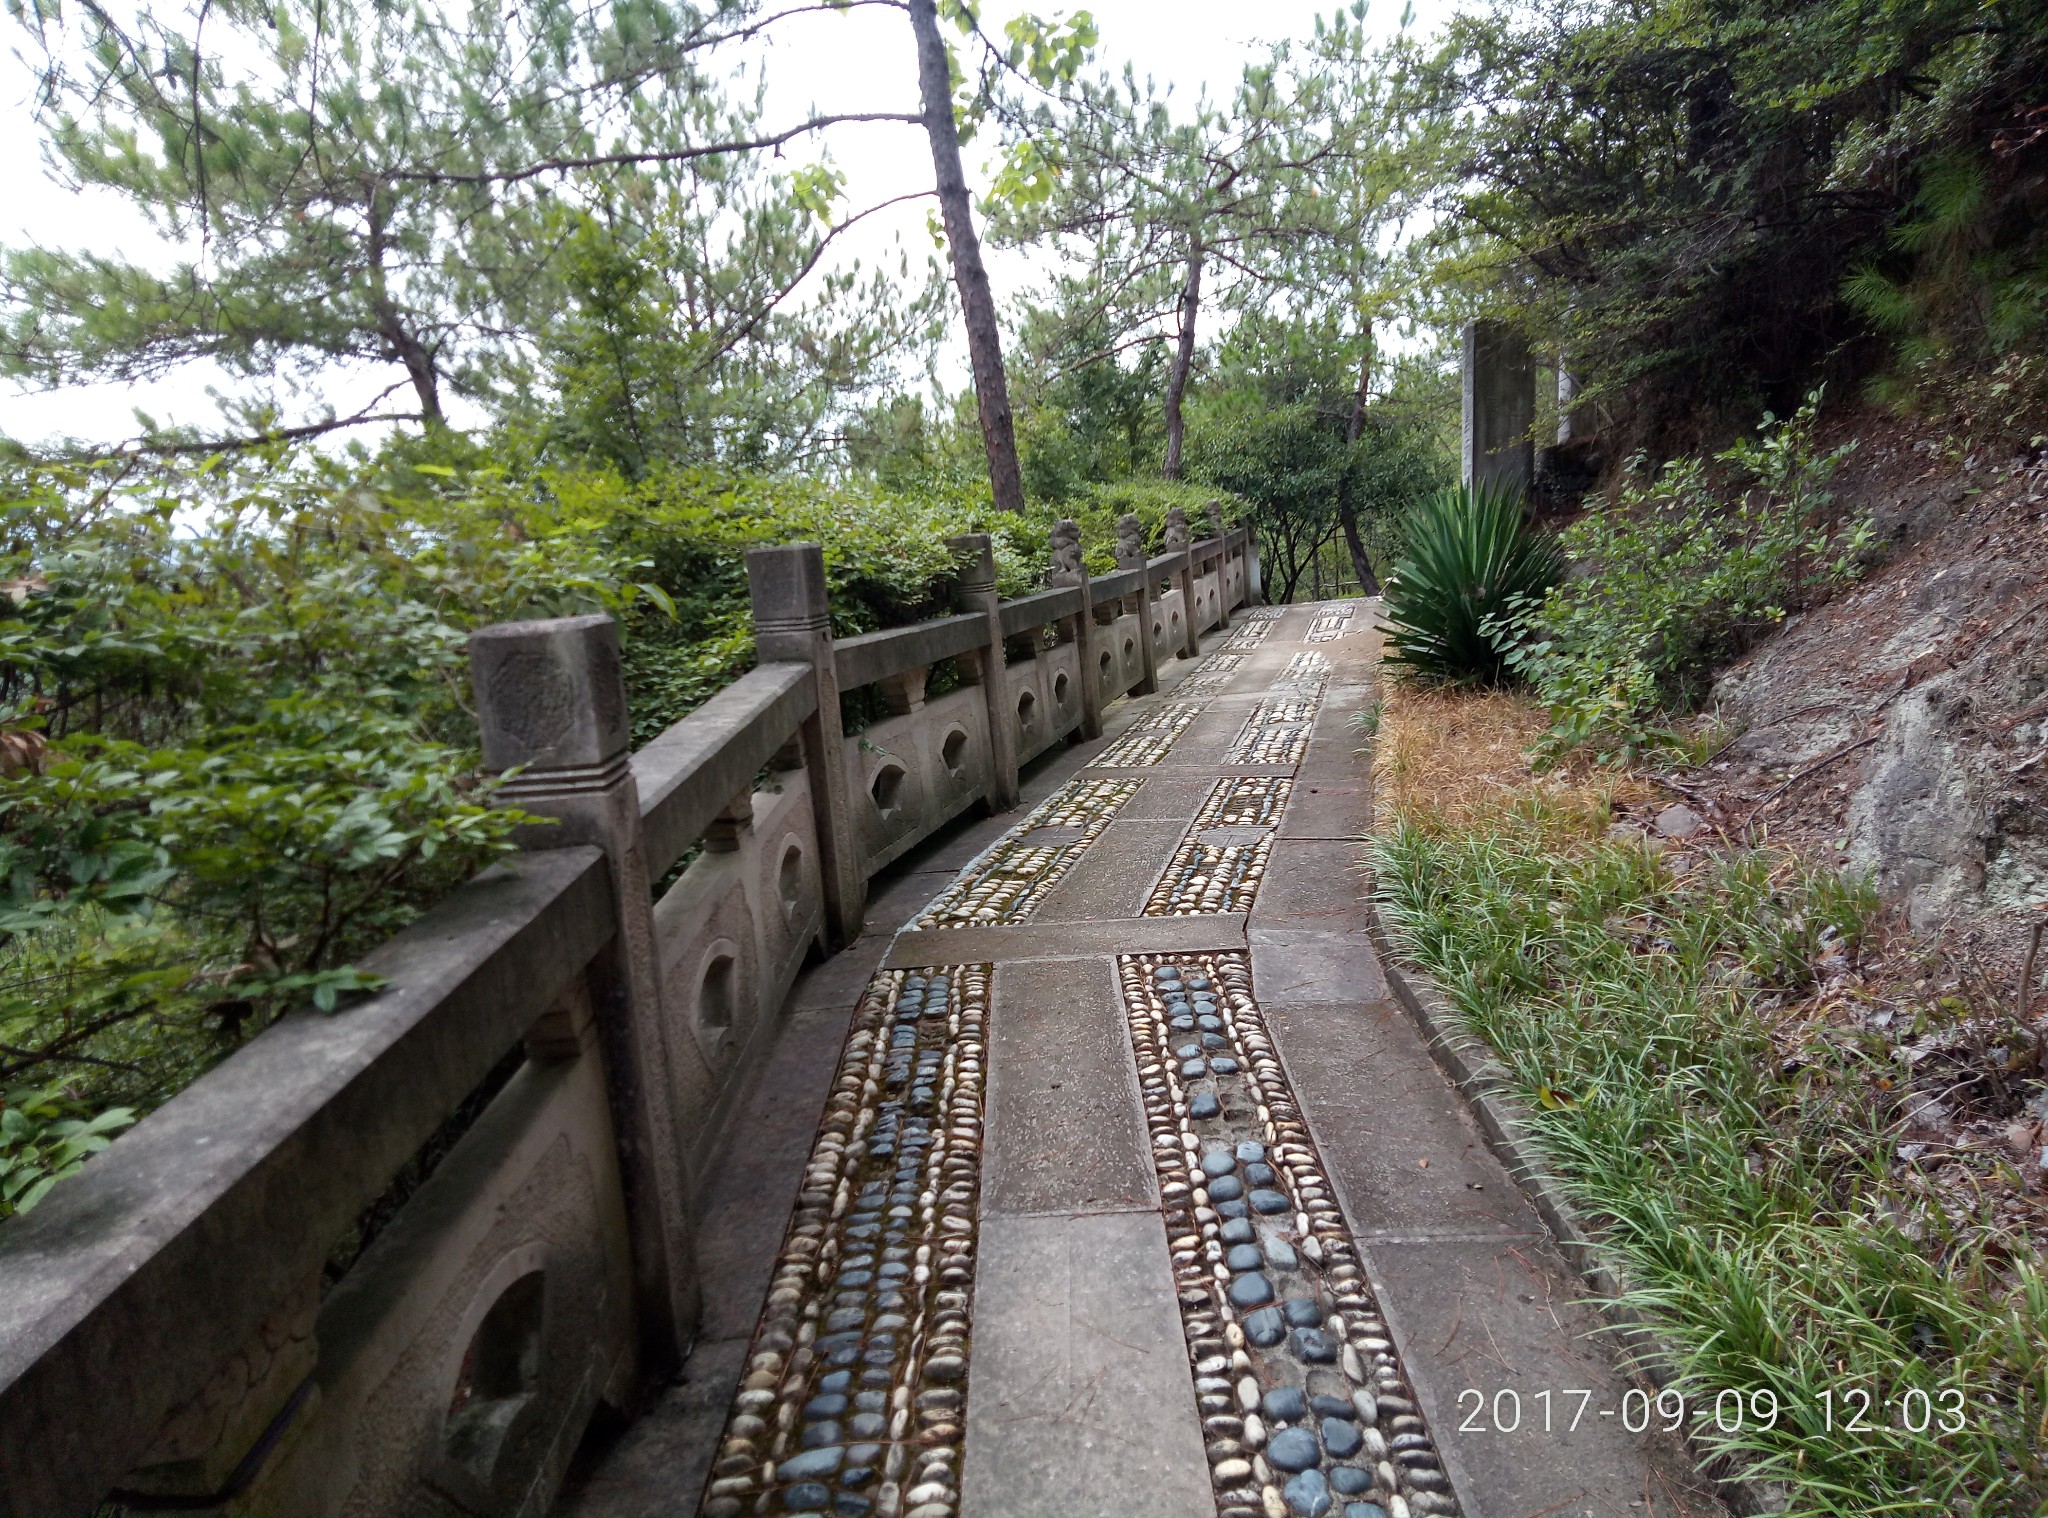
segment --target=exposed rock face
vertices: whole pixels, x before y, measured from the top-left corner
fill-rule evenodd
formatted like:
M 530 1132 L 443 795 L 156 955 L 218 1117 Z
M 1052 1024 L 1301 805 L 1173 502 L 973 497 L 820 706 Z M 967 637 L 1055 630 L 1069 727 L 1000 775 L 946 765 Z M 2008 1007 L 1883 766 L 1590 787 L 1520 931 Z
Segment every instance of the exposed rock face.
M 1915 927 L 1927 927 L 1982 897 L 1994 835 L 1983 807 L 1978 803 L 1965 757 L 1945 733 L 1942 717 L 1944 690 L 1932 688 L 1911 692 L 1894 705 L 1848 804 L 1847 823 L 1850 865 L 1871 874 L 1885 896 L 1903 902 Z M 1952 686 L 1954 676 L 1939 683 Z
M 2048 905 L 2048 462 L 1980 468 L 1960 476 L 1932 450 L 1903 441 L 1868 441 L 1840 496 L 1870 515 L 1894 553 L 1861 582 L 1787 626 L 1723 674 L 1713 693 L 1723 719 L 1745 730 L 1716 767 L 1713 782 L 1732 818 L 1758 805 L 1771 834 L 1870 874 L 1885 895 L 1903 905 L 1915 927 Z

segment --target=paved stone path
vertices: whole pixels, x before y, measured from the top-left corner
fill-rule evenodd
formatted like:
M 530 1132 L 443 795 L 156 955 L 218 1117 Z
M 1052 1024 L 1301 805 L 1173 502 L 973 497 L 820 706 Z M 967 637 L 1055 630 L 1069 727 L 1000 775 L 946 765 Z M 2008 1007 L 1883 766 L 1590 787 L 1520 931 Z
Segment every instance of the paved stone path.
M 559 1510 L 578 1518 L 779 1513 L 912 1518 L 1127 1515 L 1131 1518 L 1378 1518 L 1713 1512 L 1675 1449 L 1626 1434 L 1616 1416 L 1625 1395 L 1569 1274 L 1387 991 L 1365 929 L 1357 841 L 1370 822 L 1370 790 L 1349 717 L 1369 703 L 1378 643 L 1364 602 L 1254 611 L 1163 675 L 1161 695 L 1114 708 L 1105 739 L 1061 754 L 1030 778 L 1025 808 L 943 843 L 876 898 L 868 938 L 800 984 L 776 1055 L 736 1117 L 704 1238 L 707 1331 L 678 1390 L 565 1494 Z

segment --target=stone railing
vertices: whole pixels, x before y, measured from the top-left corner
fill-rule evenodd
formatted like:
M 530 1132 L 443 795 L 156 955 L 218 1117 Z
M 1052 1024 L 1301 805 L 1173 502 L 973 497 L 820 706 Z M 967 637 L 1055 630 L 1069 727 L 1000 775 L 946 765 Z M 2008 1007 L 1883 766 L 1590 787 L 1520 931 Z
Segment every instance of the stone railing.
M 1177 512 L 1166 553 L 1090 581 L 1070 523 L 1049 590 L 1001 601 L 986 535 L 953 540 L 961 565 L 959 613 L 905 628 L 833 640 L 820 550 L 800 544 L 748 554 L 759 667 L 633 753 L 615 627 L 605 616 L 498 625 L 472 637 L 472 674 L 487 767 L 519 770 L 503 798 L 553 823 L 526 829 L 522 854 L 485 872 L 361 963 L 385 988 L 341 1013 L 288 1015 L 146 1119 L 29 1213 L 0 1225 L 0 1516 L 90 1515 L 109 1494 L 133 1511 L 543 1514 L 597 1403 L 631 1410 L 685 1353 L 698 1314 L 693 1256 L 698 1194 L 727 1106 L 760 1056 L 800 965 L 858 935 L 869 876 L 969 808 L 1015 805 L 1020 767 L 1066 738 L 1098 736 L 1105 704 L 1156 687 L 1156 671 L 1258 592 L 1255 548 L 1211 511 L 1212 537 L 1190 546 Z M 878 686 L 889 715 L 847 737 L 840 696 Z M 928 700 L 927 672 L 947 660 L 957 687 Z

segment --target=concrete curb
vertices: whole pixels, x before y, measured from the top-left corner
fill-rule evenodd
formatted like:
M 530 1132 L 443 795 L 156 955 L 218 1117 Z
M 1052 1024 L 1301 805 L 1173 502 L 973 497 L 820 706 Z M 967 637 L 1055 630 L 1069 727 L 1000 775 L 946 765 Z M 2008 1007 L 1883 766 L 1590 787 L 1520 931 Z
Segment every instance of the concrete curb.
M 1375 874 L 1366 872 L 1367 928 L 1394 999 L 1414 1021 L 1433 1057 L 1466 1102 L 1497 1158 L 1552 1234 L 1563 1255 L 1598 1294 L 1597 1310 L 1615 1329 L 1614 1339 L 1623 1347 L 1622 1367 L 1662 1390 L 1676 1375 L 1676 1355 L 1645 1317 L 1619 1301 L 1626 1282 L 1600 1254 L 1596 1234 L 1543 1159 L 1528 1132 L 1521 1105 L 1504 1070 L 1478 1038 L 1459 1029 L 1447 997 L 1425 973 L 1402 960 L 1380 915 Z M 1707 1457 L 1687 1435 L 1686 1444 L 1700 1470 L 1719 1487 L 1732 1512 L 1744 1515 L 1775 1514 L 1787 1507 L 1788 1495 L 1780 1485 L 1742 1476 L 1731 1457 Z

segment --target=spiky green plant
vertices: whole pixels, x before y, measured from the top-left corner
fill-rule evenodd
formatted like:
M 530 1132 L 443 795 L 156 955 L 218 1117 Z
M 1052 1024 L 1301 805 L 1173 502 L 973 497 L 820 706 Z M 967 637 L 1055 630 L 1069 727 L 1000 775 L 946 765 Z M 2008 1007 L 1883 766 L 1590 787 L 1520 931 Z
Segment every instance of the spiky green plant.
M 1528 528 L 1519 493 L 1470 485 L 1444 489 L 1416 504 L 1405 523 L 1406 551 L 1390 578 L 1386 594 L 1391 656 L 1433 681 L 1495 683 L 1503 676 L 1509 644 L 1501 629 L 1517 605 L 1535 603 L 1564 576 L 1564 559 L 1554 540 Z

